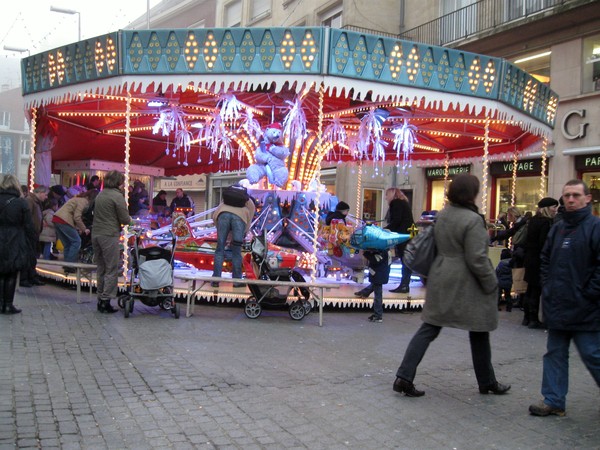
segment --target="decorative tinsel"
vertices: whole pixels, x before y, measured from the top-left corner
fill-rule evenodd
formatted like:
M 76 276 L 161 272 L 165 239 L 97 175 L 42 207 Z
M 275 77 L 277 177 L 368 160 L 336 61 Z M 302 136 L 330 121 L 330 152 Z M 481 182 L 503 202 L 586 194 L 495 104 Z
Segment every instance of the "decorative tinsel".
M 153 134 L 161 133 L 164 137 L 174 133 L 174 148 L 172 154 L 173 158 L 178 158 L 178 164 L 188 165 L 187 158 L 190 150 L 192 135 L 188 130 L 184 111 L 178 106 L 174 106 L 160 111 L 159 118 L 153 128 Z M 168 145 L 165 151 L 167 156 L 170 152 Z
M 339 116 L 335 116 L 332 121 L 325 129 L 323 135 L 323 142 L 331 142 L 338 145 L 347 146 L 348 144 L 348 136 Z M 330 156 L 336 157 L 335 154 Z
M 297 97 L 294 101 L 285 101 L 288 105 L 289 111 L 283 121 L 283 135 L 292 140 L 299 140 L 301 141 L 305 139 L 307 135 L 306 126 L 307 121 L 302 105 L 304 94 Z
M 408 120 L 404 120 L 401 124 L 393 128 L 392 132 L 394 135 L 393 148 L 396 152 L 396 156 L 397 160 L 401 160 L 403 165 L 403 169 L 406 169 L 408 163 L 414 150 L 414 145 L 418 140 L 416 135 L 417 131 L 416 126 L 409 124 Z
M 385 159 L 385 147 L 388 144 L 382 138 L 383 130 L 382 126 L 383 122 L 381 115 L 377 114 L 375 109 L 371 109 L 361 120 L 358 131 L 358 135 L 356 140 L 352 142 L 351 149 L 355 158 L 361 160 L 370 158 L 375 161 Z M 371 154 L 368 153 L 371 149 Z

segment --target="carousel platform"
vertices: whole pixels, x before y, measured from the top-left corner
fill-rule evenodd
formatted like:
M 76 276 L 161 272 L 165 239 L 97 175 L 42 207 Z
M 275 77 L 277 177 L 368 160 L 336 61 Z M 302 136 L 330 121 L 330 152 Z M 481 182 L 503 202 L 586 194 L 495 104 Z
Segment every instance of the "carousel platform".
M 325 291 L 323 299 L 324 307 L 328 309 L 368 309 L 372 307 L 373 301 L 372 297 L 364 299 L 356 297 L 353 293 L 368 285 L 368 281 L 358 283 L 349 278 L 341 277 L 333 274 L 327 277 L 314 278 L 317 283 L 336 283 L 337 287 Z M 423 306 L 425 298 L 425 288 L 418 278 L 413 277 L 408 295 L 389 292 L 400 284 L 400 266 L 393 264 L 390 276 L 390 282 L 384 286 L 383 297 L 384 308 L 401 310 L 408 309 L 417 309 Z M 247 287 L 233 288 L 231 284 L 224 283 L 217 293 L 213 288 L 200 289 L 195 295 L 195 303 L 241 303 L 251 295 Z M 75 287 L 76 283 L 75 274 L 65 274 L 61 267 L 52 262 L 39 261 L 37 267 L 38 274 L 43 278 L 63 283 Z M 176 276 L 188 273 L 195 273 L 210 276 L 211 271 L 195 270 L 186 268 L 174 270 L 175 280 L 174 291 L 178 302 L 185 302 L 188 291 L 188 284 Z M 94 299 L 91 293 L 96 284 L 96 273 L 90 273 L 88 277 L 81 279 L 83 301 Z M 120 288 L 125 292 L 125 280 L 121 277 L 119 283 Z M 224 274 L 225 278 L 230 274 Z M 311 279 L 307 277 L 307 282 Z

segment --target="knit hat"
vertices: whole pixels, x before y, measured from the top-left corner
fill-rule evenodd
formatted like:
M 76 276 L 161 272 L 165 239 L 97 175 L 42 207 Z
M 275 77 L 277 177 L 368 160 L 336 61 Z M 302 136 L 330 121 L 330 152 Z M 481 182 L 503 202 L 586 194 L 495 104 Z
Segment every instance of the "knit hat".
M 350 208 L 350 206 L 345 202 L 342 201 L 338 203 L 336 207 L 336 211 L 342 211 L 349 210 Z
M 540 208 L 555 206 L 558 206 L 559 204 L 558 200 L 555 199 L 551 197 L 545 197 L 538 202 L 537 206 Z

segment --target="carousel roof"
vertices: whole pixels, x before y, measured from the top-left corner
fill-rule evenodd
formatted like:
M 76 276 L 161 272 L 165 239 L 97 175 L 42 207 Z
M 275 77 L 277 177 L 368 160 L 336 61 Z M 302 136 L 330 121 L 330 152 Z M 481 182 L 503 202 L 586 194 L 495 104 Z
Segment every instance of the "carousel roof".
M 22 62 L 22 86 L 26 104 L 31 110 L 36 132 L 36 151 L 51 150 L 53 161 L 96 159 L 122 162 L 127 151 L 132 164 L 164 167 L 167 175 L 240 170 L 250 165 L 260 129 L 273 122 L 284 122 L 289 147 L 294 150 L 289 164 L 317 164 L 324 160 L 462 159 L 481 155 L 485 144 L 490 154 L 522 152 L 537 147 L 543 138 L 550 138 L 559 97 L 544 84 L 503 59 L 340 29 L 300 27 L 272 28 L 122 30 L 24 58 Z M 305 170 L 304 181 L 311 174 Z

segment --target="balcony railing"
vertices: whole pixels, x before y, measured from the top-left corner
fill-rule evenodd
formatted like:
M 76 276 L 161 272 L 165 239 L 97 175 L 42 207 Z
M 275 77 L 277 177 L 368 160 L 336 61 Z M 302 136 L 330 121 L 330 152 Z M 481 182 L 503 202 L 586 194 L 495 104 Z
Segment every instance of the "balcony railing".
M 505 25 L 516 25 L 534 15 L 562 9 L 558 7 L 572 3 L 582 3 L 574 0 L 481 0 L 400 34 L 400 38 L 434 45 L 443 46 L 470 38 Z

